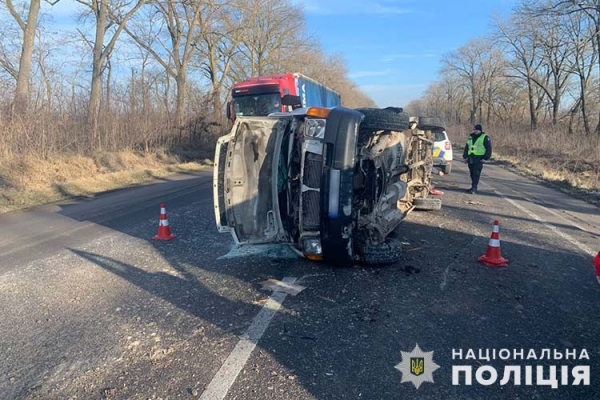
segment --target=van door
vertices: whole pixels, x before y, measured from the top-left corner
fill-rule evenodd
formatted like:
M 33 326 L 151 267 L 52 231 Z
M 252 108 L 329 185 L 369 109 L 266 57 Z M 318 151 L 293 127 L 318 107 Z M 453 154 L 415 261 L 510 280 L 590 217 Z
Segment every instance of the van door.
M 287 233 L 283 230 L 279 209 L 277 180 L 279 159 L 282 140 L 290 122 L 290 118 L 253 117 L 249 118 L 242 117 L 237 119 L 230 134 L 219 139 L 216 150 L 213 182 L 214 186 L 215 215 L 218 229 L 222 232 L 230 231 L 237 243 L 245 244 L 272 243 L 286 241 Z

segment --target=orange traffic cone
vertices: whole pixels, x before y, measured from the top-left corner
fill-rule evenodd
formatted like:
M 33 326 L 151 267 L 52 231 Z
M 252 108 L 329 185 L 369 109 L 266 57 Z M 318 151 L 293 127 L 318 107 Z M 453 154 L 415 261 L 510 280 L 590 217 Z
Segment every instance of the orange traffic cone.
M 600 284 L 600 253 L 599 251 L 594 260 L 594 264 L 596 271 L 596 277 L 599 284 Z
M 499 234 L 499 227 L 498 222 L 496 219 L 494 222 L 493 231 L 487 247 L 486 254 L 478 258 L 478 261 L 488 266 L 497 267 L 508 267 L 508 259 L 503 258 L 501 255 L 500 243 Z
M 176 237 L 176 235 L 171 233 L 169 223 L 167 218 L 165 204 L 161 202 L 160 207 L 161 207 L 160 214 L 158 231 L 157 235 L 152 238 L 154 240 L 163 240 L 167 241 L 172 239 Z

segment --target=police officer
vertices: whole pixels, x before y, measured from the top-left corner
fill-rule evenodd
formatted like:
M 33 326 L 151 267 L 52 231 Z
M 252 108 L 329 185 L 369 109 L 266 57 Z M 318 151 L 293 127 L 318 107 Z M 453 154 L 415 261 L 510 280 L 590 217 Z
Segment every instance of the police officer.
M 468 164 L 472 183 L 471 188 L 467 190 L 467 193 L 474 194 L 477 192 L 479 181 L 483 166 L 483 160 L 489 160 L 492 154 L 491 138 L 485 133 L 483 131 L 482 125 L 478 124 L 474 126 L 474 131 L 470 135 L 464 148 L 463 157 Z

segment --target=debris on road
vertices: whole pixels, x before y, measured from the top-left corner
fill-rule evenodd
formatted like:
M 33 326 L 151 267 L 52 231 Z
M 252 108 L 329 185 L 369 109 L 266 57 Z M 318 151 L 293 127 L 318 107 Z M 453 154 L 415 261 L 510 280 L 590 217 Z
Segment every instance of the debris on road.
M 435 195 L 444 195 L 444 192 L 436 189 L 432 189 L 431 191 L 430 189 L 430 194 Z
M 407 253 L 419 251 L 423 250 L 423 247 L 415 247 L 417 248 L 413 248 L 405 250 L 405 253 Z
M 113 399 L 116 394 L 116 388 L 112 387 L 108 388 L 105 388 L 101 389 L 101 398 L 104 399 Z
M 471 205 L 484 206 L 487 204 L 471 200 L 467 200 L 469 201 L 463 201 L 463 203 Z
M 410 265 L 406 265 L 404 268 L 400 268 L 400 270 L 401 270 L 407 275 L 419 274 L 420 273 L 420 269 Z
M 260 282 L 262 290 L 271 290 L 275 292 L 283 292 L 295 296 L 307 287 L 295 284 L 290 284 L 274 279 L 269 279 L 266 281 Z

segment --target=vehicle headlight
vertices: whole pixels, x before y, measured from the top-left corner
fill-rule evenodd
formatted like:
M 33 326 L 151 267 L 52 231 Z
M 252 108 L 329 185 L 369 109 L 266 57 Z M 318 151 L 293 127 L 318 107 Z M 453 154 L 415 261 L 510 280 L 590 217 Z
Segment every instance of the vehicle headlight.
M 306 255 L 321 255 L 322 253 L 322 248 L 321 243 L 319 238 L 306 238 L 302 240 L 303 253 Z
M 307 118 L 305 121 L 305 133 L 304 131 L 305 136 L 319 139 L 323 139 L 325 135 L 325 131 L 326 121 L 325 119 L 317 119 Z

